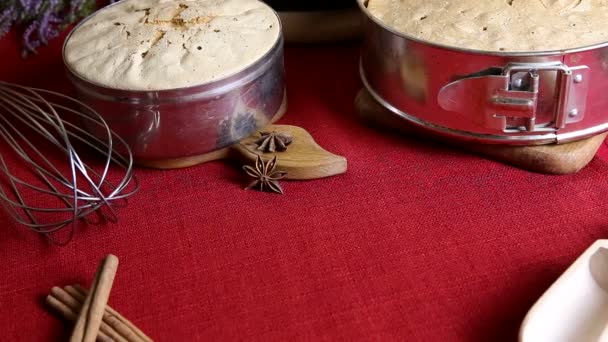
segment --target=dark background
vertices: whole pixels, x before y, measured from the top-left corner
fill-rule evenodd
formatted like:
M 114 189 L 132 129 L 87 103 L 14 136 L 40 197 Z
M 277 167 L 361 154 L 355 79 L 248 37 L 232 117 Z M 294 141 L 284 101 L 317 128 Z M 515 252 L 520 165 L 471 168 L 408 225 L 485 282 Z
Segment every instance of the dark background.
M 301 0 L 297 1 L 273 0 L 264 1 L 269 4 L 279 11 L 306 11 L 329 10 L 333 10 L 347 8 L 356 6 L 356 0 L 335 0 L 331 1 L 323 0 L 311 0 L 305 1 Z

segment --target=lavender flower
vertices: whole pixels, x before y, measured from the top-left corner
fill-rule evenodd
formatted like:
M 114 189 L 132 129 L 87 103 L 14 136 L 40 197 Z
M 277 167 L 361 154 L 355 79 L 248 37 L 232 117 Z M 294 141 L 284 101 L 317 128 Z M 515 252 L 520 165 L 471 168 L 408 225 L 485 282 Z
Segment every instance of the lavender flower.
M 17 11 L 13 8 L 6 8 L 1 10 L 0 11 L 0 37 L 1 37 L 8 33 L 8 32 L 15 21 L 16 21 L 17 17 Z
M 13 27 L 22 30 L 22 35 L 23 55 L 26 56 L 35 52 L 42 45 L 46 45 L 48 41 L 58 36 L 64 28 L 73 23 L 88 15 L 94 11 L 97 4 L 97 0 L 2 0 L 0 3 L 0 38 L 8 33 Z M 112 4 L 115 0 L 104 0 Z

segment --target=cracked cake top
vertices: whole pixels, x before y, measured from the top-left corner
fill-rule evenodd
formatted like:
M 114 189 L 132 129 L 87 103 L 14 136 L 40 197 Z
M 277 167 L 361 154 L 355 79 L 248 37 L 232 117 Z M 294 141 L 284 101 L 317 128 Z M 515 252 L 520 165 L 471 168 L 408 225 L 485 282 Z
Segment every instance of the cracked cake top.
M 267 4 L 254 0 L 126 0 L 97 12 L 75 29 L 66 42 L 64 53 L 65 61 L 69 68 L 80 77 L 95 84 L 115 89 L 136 90 L 165 90 L 195 86 L 224 78 L 240 71 L 254 63 L 272 48 L 279 36 L 280 30 L 279 19 Z
M 450 46 L 489 51 L 500 51 L 523 52 L 559 50 L 579 47 L 602 43 L 608 41 L 608 0 L 449 0 L 369 0 L 368 7 L 370 13 L 395 30 L 423 40 Z

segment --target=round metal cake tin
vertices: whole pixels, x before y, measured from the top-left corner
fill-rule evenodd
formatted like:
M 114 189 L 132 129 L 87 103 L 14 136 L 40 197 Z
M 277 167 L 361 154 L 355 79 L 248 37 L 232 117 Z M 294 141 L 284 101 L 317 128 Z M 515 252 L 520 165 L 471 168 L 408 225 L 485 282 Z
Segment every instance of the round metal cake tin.
M 367 8 L 367 0 L 357 0 L 364 17 L 363 22 L 364 39 L 360 65 L 360 74 L 365 87 L 380 104 L 396 115 L 429 131 L 461 140 L 488 143 L 519 145 L 532 145 L 567 142 L 589 137 L 608 130 L 608 96 L 604 95 L 608 87 L 608 42 L 574 49 L 536 52 L 495 52 L 453 47 L 426 41 L 398 32 L 372 15 Z
M 112 130 L 122 137 L 131 147 L 135 160 L 142 164 L 154 165 L 158 161 L 178 160 L 202 155 L 231 145 L 255 132 L 269 123 L 271 119 L 284 110 L 285 94 L 283 51 L 283 37 L 281 31 L 275 43 L 267 53 L 247 67 L 232 75 L 210 82 L 190 87 L 164 90 L 138 91 L 110 88 L 96 84 L 82 78 L 71 69 L 65 58 L 65 49 L 70 37 L 87 19 L 73 29 L 66 39 L 63 48 L 63 57 L 69 78 L 75 87 L 78 98 L 98 112 L 108 124 Z

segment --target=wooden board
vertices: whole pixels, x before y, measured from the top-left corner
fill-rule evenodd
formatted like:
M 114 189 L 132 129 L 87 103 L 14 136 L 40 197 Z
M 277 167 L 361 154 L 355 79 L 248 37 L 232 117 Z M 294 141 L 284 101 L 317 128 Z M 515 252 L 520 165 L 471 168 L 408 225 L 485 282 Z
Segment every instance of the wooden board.
M 224 159 L 228 157 L 228 153 L 231 147 L 230 147 L 202 154 L 169 159 L 152 160 L 138 159 L 134 160 L 136 165 L 149 168 L 160 169 L 173 169 L 184 168 L 215 160 Z M 274 123 L 283 117 L 286 113 L 288 104 L 287 95 L 285 94 L 280 108 L 270 121 L 270 123 Z
M 550 174 L 570 174 L 575 173 L 582 169 L 593 159 L 608 133 L 604 133 L 590 138 L 570 143 L 557 145 L 525 146 L 510 146 L 467 143 L 449 139 L 449 146 L 455 145 L 465 150 L 526 170 Z M 366 90 L 360 90 L 355 103 L 359 116 L 368 123 L 381 127 L 424 138 L 430 138 L 448 142 L 447 138 L 431 135 L 426 131 L 422 131 L 378 104 Z
M 300 127 L 287 125 L 271 125 L 263 129 L 267 132 L 273 131 L 290 134 L 293 138 L 293 141 L 285 152 L 267 153 L 262 153 L 256 149 L 257 146 L 253 144 L 259 135 L 254 135 L 241 141 L 232 148 L 230 152 L 230 158 L 239 160 L 244 164 L 248 164 L 252 165 L 260 154 L 265 161 L 277 156 L 277 170 L 286 171 L 287 175 L 286 179 L 293 179 L 302 180 L 323 178 L 340 174 L 345 173 L 347 169 L 347 161 L 345 157 L 333 154 L 327 151 L 317 144 L 309 133 Z
M 144 166 L 160 169 L 171 169 L 187 167 L 210 161 L 225 159 L 240 161 L 244 165 L 254 165 L 259 154 L 265 161 L 277 156 L 277 170 L 288 172 L 285 179 L 300 180 L 319 179 L 345 173 L 347 169 L 347 158 L 329 152 L 318 145 L 307 131 L 299 127 L 287 125 L 269 125 L 262 130 L 266 132 L 277 132 L 290 134 L 293 138 L 293 142 L 288 147 L 287 151 L 272 153 L 264 153 L 256 149 L 257 145 L 252 144 L 260 137 L 257 133 L 230 147 L 202 155 L 167 161 L 147 162 Z

